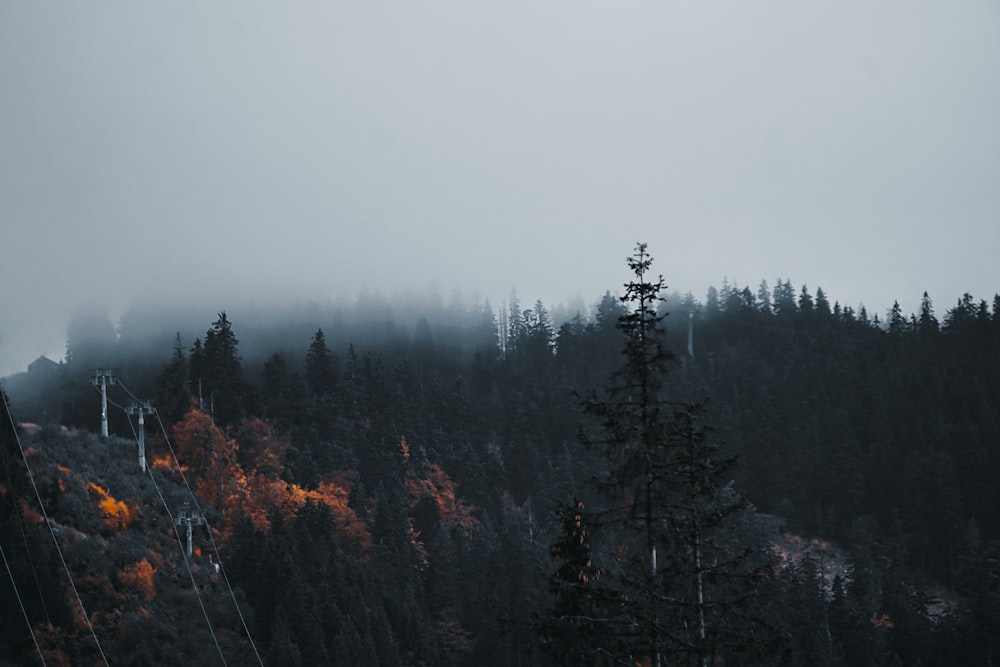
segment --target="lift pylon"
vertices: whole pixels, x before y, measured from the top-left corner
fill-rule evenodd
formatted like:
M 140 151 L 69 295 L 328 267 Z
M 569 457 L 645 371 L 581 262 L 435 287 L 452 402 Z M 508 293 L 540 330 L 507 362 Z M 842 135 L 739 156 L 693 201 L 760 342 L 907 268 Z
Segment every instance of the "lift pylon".
M 134 402 L 126 411 L 129 415 L 138 415 L 138 459 L 140 468 L 144 473 L 146 469 L 144 434 L 144 415 L 152 415 L 156 413 L 155 409 L 151 405 L 149 401 Z
M 105 369 L 95 369 L 94 376 L 91 381 L 94 386 L 100 388 L 102 399 L 101 422 L 101 434 L 104 438 L 108 438 L 108 421 L 107 398 L 107 386 L 116 384 L 117 380 L 113 376 L 112 369 L 103 368 Z
M 179 526 L 186 526 L 186 553 L 189 559 L 193 555 L 192 538 L 192 525 L 205 525 L 205 519 L 203 515 L 198 512 L 192 512 L 185 509 L 179 513 L 175 519 L 175 524 Z

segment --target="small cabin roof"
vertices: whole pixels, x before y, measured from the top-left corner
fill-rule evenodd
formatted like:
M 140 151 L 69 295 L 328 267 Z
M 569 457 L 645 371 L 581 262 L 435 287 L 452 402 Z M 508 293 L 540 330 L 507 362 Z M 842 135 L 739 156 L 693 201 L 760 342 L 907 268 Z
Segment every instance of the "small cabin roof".
M 27 368 L 28 372 L 53 370 L 58 367 L 58 363 L 50 359 L 43 354 L 29 364 Z

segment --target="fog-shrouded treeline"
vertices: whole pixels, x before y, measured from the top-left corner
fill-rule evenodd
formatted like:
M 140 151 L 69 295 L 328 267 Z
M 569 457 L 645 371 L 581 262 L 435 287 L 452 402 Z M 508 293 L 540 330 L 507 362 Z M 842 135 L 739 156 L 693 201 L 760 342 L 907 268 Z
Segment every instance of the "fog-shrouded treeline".
M 626 360 L 622 321 L 633 306 L 607 293 L 590 307 L 549 313 L 544 303 L 511 298 L 500 305 L 458 297 L 406 307 L 369 293 L 354 306 L 297 306 L 282 312 L 211 311 L 201 323 L 135 310 L 124 315 L 117 330 L 105 317 L 74 323 L 62 364 L 7 378 L 4 384 L 15 420 L 40 424 L 17 435 L 4 425 L 3 548 L 19 560 L 11 575 L 26 602 L 23 614 L 4 586 L 0 657 L 40 662 L 23 616 L 36 628 L 48 664 L 100 663 L 102 657 L 63 580 L 59 559 L 28 484 L 16 439 L 20 438 L 94 627 L 110 664 L 219 664 L 283 664 L 459 665 L 646 664 L 649 652 L 611 655 L 584 623 L 576 636 L 554 637 L 550 622 L 558 607 L 552 576 L 561 565 L 549 548 L 584 532 L 565 523 L 567 506 L 600 507 L 601 491 L 593 482 L 613 469 L 604 451 L 580 439 L 595 423 L 584 407 L 590 397 L 605 397 Z M 755 553 L 758 571 L 747 612 L 757 625 L 749 644 L 712 656 L 716 664 L 990 664 L 1000 652 L 1000 331 L 1000 298 L 982 302 L 968 295 L 937 309 L 926 294 L 919 313 L 854 311 L 819 290 L 780 280 L 773 286 L 711 288 L 703 301 L 673 293 L 659 309 L 672 359 L 654 400 L 703 407 L 702 418 L 722 460 L 735 462 L 719 493 L 747 498 L 731 548 Z M 160 496 L 176 510 L 188 493 L 163 435 L 167 434 L 212 529 L 228 579 L 215 575 L 204 531 L 188 577 Z M 139 471 L 127 407 L 133 396 L 151 400 L 159 414 L 147 420 L 147 455 L 160 495 Z M 111 368 L 121 384 L 109 386 L 111 439 L 99 439 L 100 395 L 91 384 L 94 368 Z M 597 539 L 585 559 L 614 572 L 615 551 Z M 190 581 L 204 592 L 202 614 Z

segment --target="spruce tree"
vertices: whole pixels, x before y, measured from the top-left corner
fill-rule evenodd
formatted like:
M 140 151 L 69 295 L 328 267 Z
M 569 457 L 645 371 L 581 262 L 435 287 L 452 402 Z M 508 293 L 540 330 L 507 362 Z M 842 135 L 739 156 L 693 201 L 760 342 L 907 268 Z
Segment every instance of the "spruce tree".
M 813 298 L 808 291 L 807 285 L 803 285 L 798 299 L 798 308 L 801 313 L 812 313 L 815 311 L 815 307 Z
M 157 411 L 165 427 L 169 428 L 174 424 L 182 420 L 191 406 L 192 397 L 188 372 L 188 361 L 182 345 L 180 333 L 175 334 L 175 342 L 172 356 L 157 379 L 156 390 L 156 405 Z
M 894 301 L 894 303 L 888 314 L 888 330 L 891 335 L 900 335 L 908 332 L 909 326 L 903 314 L 898 301 Z
M 336 366 L 333 358 L 326 343 L 323 329 L 318 329 L 311 342 L 306 355 L 305 366 L 305 378 L 308 389 L 313 395 L 322 396 L 332 392 L 336 383 Z
M 829 317 L 831 313 L 830 305 L 827 297 L 822 287 L 818 287 L 817 290 L 815 300 L 815 312 L 822 317 Z
M 933 303 L 929 296 L 927 291 L 923 291 L 918 322 L 919 331 L 923 335 L 931 335 L 939 332 L 939 324 L 933 310 Z
M 794 289 L 791 284 L 790 280 L 784 280 L 778 279 L 773 292 L 773 311 L 777 314 L 786 315 L 797 311 L 796 307 Z
M 757 304 L 760 312 L 767 314 L 772 314 L 772 298 L 770 289 L 766 280 L 762 280 L 759 286 L 757 294 Z
M 748 503 L 729 485 L 735 460 L 721 456 L 718 447 L 709 441 L 703 421 L 704 406 L 666 400 L 666 379 L 674 355 L 667 350 L 661 292 L 666 288 L 662 277 L 650 278 L 652 261 L 645 244 L 639 244 L 627 263 L 636 277 L 626 285 L 622 302 L 630 309 L 618 319 L 618 328 L 625 338 L 624 363 L 603 397 L 594 396 L 585 402 L 585 411 L 601 421 L 600 437 L 588 440 L 604 454 L 606 463 L 594 478 L 604 506 L 584 516 L 578 504 L 561 540 L 552 547 L 553 554 L 565 562 L 552 580 L 559 601 L 550 629 L 571 627 L 588 641 L 590 659 L 646 664 L 717 664 L 747 649 L 754 624 L 736 616 L 752 596 L 757 575 L 754 551 L 741 545 Z M 592 524 L 594 545 L 586 550 L 580 541 L 588 534 L 572 532 L 578 521 Z M 604 573 L 599 582 L 576 576 L 587 571 Z M 578 589 L 567 596 L 566 586 Z
M 224 310 L 206 333 L 202 363 L 205 383 L 204 390 L 210 393 L 206 399 L 215 421 L 224 426 L 236 426 L 245 415 L 245 407 L 247 388 L 244 380 L 238 348 L 239 342 Z M 195 365 L 192 352 L 192 369 Z

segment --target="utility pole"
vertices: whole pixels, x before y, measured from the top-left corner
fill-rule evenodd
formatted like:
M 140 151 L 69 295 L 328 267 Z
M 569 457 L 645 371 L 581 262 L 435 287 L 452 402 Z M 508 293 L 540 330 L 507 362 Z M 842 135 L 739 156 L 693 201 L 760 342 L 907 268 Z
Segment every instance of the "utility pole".
M 136 402 L 125 411 L 130 415 L 138 415 L 138 459 L 140 468 L 144 473 L 146 470 L 145 448 L 144 437 L 144 415 L 156 415 L 156 411 L 151 405 L 149 401 Z
M 107 386 L 116 384 L 117 380 L 113 376 L 111 369 L 95 369 L 94 376 L 91 381 L 94 386 L 100 388 L 102 399 L 101 422 L 101 434 L 103 438 L 108 438 L 108 434 Z
M 205 519 L 203 515 L 198 512 L 190 512 L 184 508 L 175 519 L 175 524 L 179 526 L 186 526 L 186 554 L 189 559 L 193 553 L 192 542 L 192 525 L 205 525 Z

